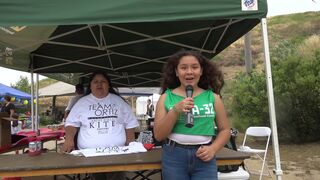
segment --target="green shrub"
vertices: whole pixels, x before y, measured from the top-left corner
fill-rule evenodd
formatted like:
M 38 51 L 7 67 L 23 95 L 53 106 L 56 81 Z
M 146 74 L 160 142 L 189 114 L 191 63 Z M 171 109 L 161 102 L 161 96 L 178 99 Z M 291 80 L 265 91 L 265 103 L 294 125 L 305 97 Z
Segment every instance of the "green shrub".
M 318 132 L 320 128 L 320 123 L 318 123 L 320 115 L 320 50 L 311 58 L 305 58 L 297 56 L 290 56 L 284 61 L 278 62 L 276 66 L 273 67 L 273 73 L 276 109 L 279 132 L 284 136 L 288 135 L 293 142 L 307 142 L 320 140 L 320 133 Z
M 52 124 L 57 124 L 58 123 L 53 117 L 49 116 L 42 116 L 41 114 L 40 119 L 40 125 L 44 126 Z
M 308 142 L 320 140 L 320 133 L 318 132 L 320 128 L 320 123 L 318 123 L 320 115 L 320 50 L 316 51 L 313 56 L 303 57 L 296 55 L 296 53 L 287 53 L 291 51 L 287 46 L 282 46 L 284 51 L 288 56 L 282 56 L 282 59 L 278 58 L 274 58 L 272 62 L 273 81 L 277 123 L 279 135 L 283 138 L 285 137 L 294 142 Z M 233 101 L 232 105 L 233 113 L 237 120 L 234 124 L 236 128 L 242 130 L 250 126 L 269 126 L 269 115 L 266 85 L 265 74 L 253 73 L 247 77 L 244 73 L 238 77 L 234 85 L 233 92 Z M 277 49 L 277 53 L 281 53 L 281 49 Z
M 238 119 L 233 122 L 235 127 L 241 131 L 245 130 L 248 126 L 257 125 L 264 126 L 269 125 L 268 116 L 269 118 L 268 111 L 268 102 L 266 96 L 266 86 L 265 79 L 263 74 L 259 74 L 254 72 L 249 76 L 245 74 L 240 74 L 237 78 L 233 87 L 233 91 L 232 108 L 234 119 Z

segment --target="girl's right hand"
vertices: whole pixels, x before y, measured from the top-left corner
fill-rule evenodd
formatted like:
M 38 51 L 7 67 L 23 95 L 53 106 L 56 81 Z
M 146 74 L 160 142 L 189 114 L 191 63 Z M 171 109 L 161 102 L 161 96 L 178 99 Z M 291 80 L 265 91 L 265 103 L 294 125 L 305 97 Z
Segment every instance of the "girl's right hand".
M 193 98 L 189 97 L 186 98 L 175 105 L 175 107 L 178 112 L 182 112 L 186 113 L 191 111 L 194 106 L 194 103 Z

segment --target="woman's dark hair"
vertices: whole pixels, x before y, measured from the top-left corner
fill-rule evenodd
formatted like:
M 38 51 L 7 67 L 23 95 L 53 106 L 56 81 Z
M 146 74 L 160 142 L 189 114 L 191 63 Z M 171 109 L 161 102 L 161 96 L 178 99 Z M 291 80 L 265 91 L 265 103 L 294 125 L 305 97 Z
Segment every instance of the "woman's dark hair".
M 114 87 L 107 73 L 103 71 L 95 71 L 95 73 L 94 71 L 90 77 L 89 82 L 89 87 L 88 94 L 92 93 L 91 92 L 91 90 L 90 85 L 92 81 L 96 75 L 100 75 L 104 76 L 104 77 L 107 81 L 109 85 L 109 92 L 119 96 L 121 97 L 116 87 Z
M 76 85 L 75 88 L 76 92 L 79 93 L 84 93 L 84 88 L 83 84 L 80 84 L 80 83 Z
M 5 95 L 4 99 L 9 102 L 11 101 L 11 96 L 7 95 Z
M 180 82 L 177 76 L 176 75 L 176 70 L 181 58 L 185 56 L 191 56 L 195 57 L 198 61 L 203 71 L 199 81 L 198 86 L 203 89 L 212 89 L 213 92 L 220 95 L 221 90 L 224 84 L 223 75 L 216 64 L 205 57 L 198 52 L 189 50 L 182 50 L 170 56 L 166 64 L 163 68 L 163 80 L 161 84 L 162 94 L 168 89 L 173 89 L 179 86 L 180 86 Z

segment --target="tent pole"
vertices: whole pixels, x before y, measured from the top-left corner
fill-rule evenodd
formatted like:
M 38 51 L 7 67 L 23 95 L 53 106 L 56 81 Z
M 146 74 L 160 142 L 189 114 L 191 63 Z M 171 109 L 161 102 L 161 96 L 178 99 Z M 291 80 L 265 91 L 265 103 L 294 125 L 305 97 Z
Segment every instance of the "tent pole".
M 31 118 L 32 126 L 32 130 L 35 131 L 35 126 L 34 111 L 34 103 L 33 105 L 34 99 L 34 82 L 33 75 L 33 71 L 31 71 L 31 100 L 30 104 L 31 110 Z
M 36 89 L 35 93 L 36 95 L 35 110 L 35 114 L 36 126 L 36 130 L 35 128 L 37 135 L 40 135 L 39 126 L 39 115 L 38 117 L 39 112 L 38 110 L 39 104 L 38 106 L 39 100 L 38 96 L 39 92 L 39 74 L 36 73 Z
M 245 60 L 246 74 L 251 74 L 252 72 L 252 59 L 251 42 L 251 33 L 250 31 L 244 35 L 245 43 Z
M 133 111 L 134 109 L 134 104 L 133 106 L 134 99 L 132 95 L 131 97 L 131 107 Z M 136 114 L 136 113 L 135 112 L 135 114 Z
M 276 176 L 276 180 L 281 180 L 281 176 L 283 173 L 281 169 L 280 156 L 279 150 L 278 135 L 277 130 L 276 117 L 274 101 L 274 97 L 272 79 L 271 65 L 270 60 L 269 47 L 268 38 L 267 27 L 267 23 L 266 18 L 262 18 L 261 23 L 263 37 L 264 51 L 264 58 L 266 75 L 267 87 L 268 97 L 269 109 L 270 123 L 272 131 L 272 139 L 273 147 L 275 162 L 275 169 L 273 170 Z

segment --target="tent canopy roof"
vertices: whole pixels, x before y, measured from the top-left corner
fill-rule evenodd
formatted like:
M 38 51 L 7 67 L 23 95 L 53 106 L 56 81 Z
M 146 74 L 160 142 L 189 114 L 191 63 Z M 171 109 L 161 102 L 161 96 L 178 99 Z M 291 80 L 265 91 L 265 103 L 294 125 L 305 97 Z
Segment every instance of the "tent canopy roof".
M 0 25 L 6 25 L 0 29 L 0 66 L 37 73 L 66 82 L 74 84 L 78 83 L 80 78 L 85 82 L 90 73 L 96 70 L 102 70 L 107 71 L 115 85 L 119 87 L 155 87 L 160 85 L 162 68 L 169 56 L 182 49 L 188 49 L 199 51 L 209 58 L 213 57 L 249 31 L 260 22 L 261 18 L 266 16 L 267 12 L 266 0 L 239 1 L 227 0 L 201 0 L 197 1 L 191 0 L 151 1 L 142 0 L 132 1 L 99 0 L 92 2 L 80 0 L 76 3 L 67 1 L 58 0 L 54 2 L 34 0 L 26 1 L 20 0 L 12 2 L 0 2 Z M 13 27 L 10 25 L 26 25 Z
M 20 98 L 27 99 L 31 99 L 31 95 L 29 94 L 16 89 L 5 85 L 1 83 L 0 84 L 0 96 L 3 96 L 1 97 L 8 95 L 12 97 L 18 98 L 22 99 Z

